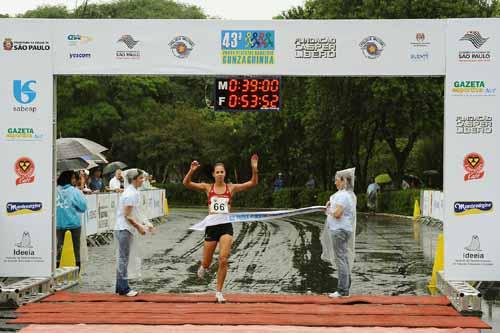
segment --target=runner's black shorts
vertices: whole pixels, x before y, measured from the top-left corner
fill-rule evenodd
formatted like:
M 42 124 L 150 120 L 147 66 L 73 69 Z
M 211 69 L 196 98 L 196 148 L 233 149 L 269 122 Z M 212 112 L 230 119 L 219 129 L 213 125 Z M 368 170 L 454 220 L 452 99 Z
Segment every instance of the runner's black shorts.
M 223 235 L 229 235 L 233 236 L 233 227 L 232 223 L 227 223 L 223 224 L 206 227 L 205 232 L 205 241 L 216 241 L 218 242 Z

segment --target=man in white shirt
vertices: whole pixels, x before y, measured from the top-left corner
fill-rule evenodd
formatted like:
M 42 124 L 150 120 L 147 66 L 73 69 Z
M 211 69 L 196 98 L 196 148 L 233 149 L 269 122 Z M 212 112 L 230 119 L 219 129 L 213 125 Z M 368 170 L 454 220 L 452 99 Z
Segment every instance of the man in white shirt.
M 142 235 L 146 234 L 146 230 L 152 231 L 152 226 L 146 226 L 139 219 L 140 214 L 139 210 L 140 200 L 140 194 L 138 190 L 142 185 L 144 181 L 144 177 L 142 171 L 135 169 L 127 171 L 127 180 L 130 185 L 125 190 L 121 196 L 119 201 L 117 213 L 117 219 L 115 227 L 115 237 L 118 243 L 119 250 L 118 255 L 116 287 L 116 293 L 120 295 L 125 295 L 129 297 L 137 296 L 138 292 L 131 289 L 128 282 L 128 267 L 132 243 L 137 232 Z
M 375 179 L 372 179 L 372 183 L 370 183 L 367 189 L 367 206 L 370 210 L 374 212 L 376 211 L 377 201 L 377 196 L 380 191 L 380 187 L 375 181 Z
M 110 191 L 118 192 L 119 193 L 124 191 L 123 181 L 122 170 L 118 169 L 117 171 L 116 169 L 115 175 L 111 180 L 109 184 L 109 187 Z

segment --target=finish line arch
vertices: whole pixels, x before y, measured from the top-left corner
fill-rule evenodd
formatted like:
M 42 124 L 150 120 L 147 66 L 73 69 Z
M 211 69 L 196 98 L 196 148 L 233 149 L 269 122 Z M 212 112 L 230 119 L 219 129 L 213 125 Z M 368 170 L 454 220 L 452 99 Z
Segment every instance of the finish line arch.
M 253 21 L 189 20 L 79 20 L 1 19 L 0 36 L 3 46 L 0 51 L 0 103 L 3 107 L 0 126 L 2 185 L 0 195 L 0 272 L 5 276 L 50 276 L 54 270 L 55 191 L 54 176 L 56 104 L 54 79 L 58 75 L 214 75 L 349 76 L 445 76 L 444 191 L 445 274 L 448 280 L 500 280 L 500 225 L 495 207 L 500 200 L 500 193 L 494 189 L 500 187 L 500 177 L 494 170 L 500 170 L 496 113 L 500 106 L 496 88 L 499 82 L 500 64 L 498 59 L 500 19 L 398 20 L 297 20 Z M 464 163 L 474 154 L 481 156 L 471 164 L 481 166 L 472 179 L 465 177 Z M 12 135 L 11 128 L 27 128 L 31 131 L 27 137 Z

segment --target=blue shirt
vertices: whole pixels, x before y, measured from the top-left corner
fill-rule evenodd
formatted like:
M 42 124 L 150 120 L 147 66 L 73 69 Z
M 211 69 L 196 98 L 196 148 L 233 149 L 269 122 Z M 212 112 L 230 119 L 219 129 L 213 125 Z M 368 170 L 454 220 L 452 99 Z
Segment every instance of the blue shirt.
M 330 230 L 336 230 L 341 229 L 352 232 L 354 227 L 352 226 L 355 212 L 354 202 L 352 197 L 350 193 L 345 190 L 341 190 L 333 194 L 330 198 L 330 212 L 327 217 L 328 223 Z M 338 205 L 343 208 L 343 212 L 342 216 L 338 219 L 333 216 L 332 215 Z
M 56 216 L 56 229 L 75 229 L 81 227 L 81 223 L 80 214 L 84 213 L 87 209 L 87 201 L 82 192 L 73 186 L 68 184 L 68 185 L 57 187 Z
M 93 191 L 103 191 L 104 189 L 104 184 L 102 178 L 94 178 L 92 177 L 90 181 L 89 188 Z

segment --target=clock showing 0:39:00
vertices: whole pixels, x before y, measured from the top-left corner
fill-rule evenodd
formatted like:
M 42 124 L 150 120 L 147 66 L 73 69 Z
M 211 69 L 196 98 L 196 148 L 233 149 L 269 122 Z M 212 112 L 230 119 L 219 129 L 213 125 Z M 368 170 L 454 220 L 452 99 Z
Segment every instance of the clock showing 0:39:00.
M 277 77 L 223 77 L 215 79 L 215 111 L 279 111 L 281 104 L 281 78 Z

